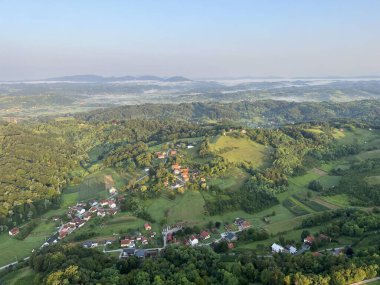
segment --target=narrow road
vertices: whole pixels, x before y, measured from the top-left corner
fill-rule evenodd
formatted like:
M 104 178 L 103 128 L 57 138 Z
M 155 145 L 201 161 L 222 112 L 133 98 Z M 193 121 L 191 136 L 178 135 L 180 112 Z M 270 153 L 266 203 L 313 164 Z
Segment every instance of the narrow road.
M 376 277 L 376 278 L 369 279 L 362 281 L 350 284 L 352 285 L 356 285 L 365 284 L 379 280 L 380 280 L 380 277 Z

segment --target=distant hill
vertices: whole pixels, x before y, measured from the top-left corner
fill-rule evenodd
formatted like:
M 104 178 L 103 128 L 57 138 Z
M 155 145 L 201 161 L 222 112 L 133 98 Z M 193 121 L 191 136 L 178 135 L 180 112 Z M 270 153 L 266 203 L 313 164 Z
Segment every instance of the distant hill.
M 74 75 L 70 76 L 66 76 L 45 79 L 44 81 L 57 81 L 68 82 L 66 81 L 75 82 L 81 82 L 102 83 L 118 81 L 152 81 L 173 82 L 181 82 L 192 81 L 189 79 L 181 76 L 165 77 L 160 77 L 151 75 L 137 76 L 130 76 L 110 77 L 106 77 L 95 75 Z

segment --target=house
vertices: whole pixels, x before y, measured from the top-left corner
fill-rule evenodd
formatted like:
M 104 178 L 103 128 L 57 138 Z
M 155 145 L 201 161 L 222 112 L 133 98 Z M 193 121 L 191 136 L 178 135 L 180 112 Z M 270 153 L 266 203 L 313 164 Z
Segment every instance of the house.
M 233 249 L 234 248 L 234 244 L 230 242 L 228 244 L 228 249 Z
M 98 207 L 92 206 L 89 210 L 90 213 L 94 213 L 97 212 L 98 209 L 96 208 Z
M 190 149 L 194 148 L 194 146 L 192 145 L 187 145 L 187 148 Z
M 312 254 L 314 257 L 318 257 L 322 256 L 322 254 L 318 252 L 312 252 Z
M 239 218 L 239 217 L 235 219 L 234 224 L 238 226 L 239 226 L 245 222 L 245 219 L 243 218 Z
M 109 206 L 109 201 L 107 200 L 102 200 L 101 202 L 100 200 L 100 204 L 102 207 Z
M 148 251 L 144 249 L 139 249 L 141 250 L 136 250 L 134 255 L 137 257 L 142 258 L 144 258 L 148 256 L 149 255 Z
M 87 242 L 83 242 L 82 245 L 83 247 L 88 248 L 93 248 L 98 246 L 98 243 L 97 242 L 89 241 L 85 241 Z
M 86 212 L 83 216 L 83 220 L 88 221 L 90 220 L 92 216 L 90 212 Z
M 170 151 L 170 156 L 174 156 L 177 155 L 177 150 L 174 150 L 174 149 Z
M 110 200 L 108 204 L 111 209 L 115 209 L 117 207 L 116 203 L 112 200 Z
M 78 228 L 82 227 L 85 223 L 85 221 L 81 220 L 76 224 Z
M 271 247 L 272 248 L 272 252 L 275 253 L 280 253 L 284 251 L 284 247 L 282 247 L 282 246 L 275 243 L 273 243 Z
M 133 248 L 126 248 L 128 249 L 123 249 L 121 257 L 126 258 L 130 256 L 134 255 L 136 250 Z
M 198 245 L 199 242 L 197 238 L 193 235 L 193 236 L 190 237 L 189 242 L 191 246 L 195 246 Z
M 84 208 L 78 207 L 77 210 L 77 215 L 83 215 L 84 214 L 86 210 Z
M 17 236 L 15 235 L 19 234 L 20 230 L 18 227 L 14 227 L 16 228 L 12 228 L 9 232 L 9 235 L 12 236 Z
M 166 157 L 166 153 L 164 152 L 156 152 L 156 155 L 158 159 L 164 159 Z
M 237 237 L 234 233 L 230 232 L 225 235 L 225 239 L 230 242 L 233 241 L 237 240 Z
M 115 187 L 111 187 L 109 190 L 109 194 L 113 195 L 116 194 L 117 194 L 117 189 Z
M 104 240 L 104 245 L 110 245 L 115 241 L 110 240 Z
M 98 204 L 98 202 L 97 201 L 93 201 L 91 204 L 92 207 L 96 207 Z
M 150 234 L 150 237 L 153 238 L 155 237 L 156 233 L 157 232 L 154 232 Z
M 121 248 L 122 247 L 135 247 L 135 243 L 134 240 L 128 239 L 124 239 L 120 241 Z
M 239 227 L 240 230 L 243 230 L 248 228 L 252 226 L 251 225 L 248 221 L 245 221 L 241 223 Z
M 143 245 L 147 245 L 148 243 L 148 239 L 147 238 L 143 236 L 141 239 L 142 246 Z
M 294 246 L 288 245 L 284 247 L 289 251 L 289 253 L 293 254 L 297 253 L 297 250 Z
M 167 241 L 172 241 L 173 239 L 173 234 L 172 233 L 168 233 L 167 236 Z
M 144 226 L 145 230 L 147 231 L 151 230 L 151 225 L 149 223 L 145 223 Z
M 113 209 L 111 209 L 107 212 L 111 215 L 113 215 L 117 214 L 117 210 Z
M 210 234 L 206 231 L 202 231 L 200 234 L 200 236 L 203 237 L 201 238 L 205 240 L 210 238 Z
M 106 215 L 106 211 L 105 213 L 104 209 L 99 209 L 98 213 L 97 211 L 97 216 L 101 217 L 105 217 Z
M 178 170 L 178 172 L 181 168 L 181 166 L 177 163 L 172 165 L 172 170 Z
M 305 238 L 304 239 L 304 243 L 310 245 L 310 246 L 314 243 L 315 239 L 313 235 L 310 235 Z

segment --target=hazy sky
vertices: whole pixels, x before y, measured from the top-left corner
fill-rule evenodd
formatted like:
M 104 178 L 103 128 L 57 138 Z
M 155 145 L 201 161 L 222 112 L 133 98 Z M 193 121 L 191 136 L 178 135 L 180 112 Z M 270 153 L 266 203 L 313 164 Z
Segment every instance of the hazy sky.
M 334 75 L 347 76 L 380 74 L 380 1 L 376 0 L 260 0 L 229 0 L 160 0 L 144 1 L 80 0 L 42 1 L 0 0 L 0 80 L 34 79 L 73 74 L 136 75 L 151 74 L 164 76 L 181 75 L 193 78 L 240 76 L 317 76 Z

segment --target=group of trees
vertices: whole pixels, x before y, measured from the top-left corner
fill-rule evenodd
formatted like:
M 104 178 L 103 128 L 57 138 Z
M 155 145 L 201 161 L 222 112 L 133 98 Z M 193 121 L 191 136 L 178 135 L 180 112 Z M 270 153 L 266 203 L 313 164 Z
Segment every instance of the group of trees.
M 322 226 L 322 232 L 328 235 L 333 238 L 337 238 L 342 235 L 354 237 L 361 237 L 365 232 L 375 231 L 380 229 L 380 216 L 376 213 L 367 212 L 355 209 L 340 209 L 335 211 L 326 212 L 308 217 L 303 220 L 301 224 L 303 228 L 318 226 Z
M 169 246 L 156 257 L 141 259 L 133 257 L 123 260 L 117 260 L 99 251 L 78 246 L 61 244 L 46 248 L 34 253 L 30 260 L 30 266 L 36 273 L 35 279 L 30 281 L 31 284 L 75 284 L 79 282 L 83 284 L 129 284 L 133 285 L 184 284 L 226 284 L 230 285 L 260 283 L 267 285 L 301 284 L 306 285 L 344 285 L 370 278 L 376 277 L 379 271 L 380 258 L 379 254 L 379 243 L 370 250 L 359 252 L 350 257 L 343 255 L 338 256 L 326 255 L 315 257 L 310 254 L 292 256 L 288 254 L 278 254 L 270 258 L 256 256 L 249 253 L 243 254 L 236 258 L 233 262 L 223 263 L 220 256 L 207 247 L 198 248 Z M 222 253 L 227 244 L 225 244 L 219 247 Z

